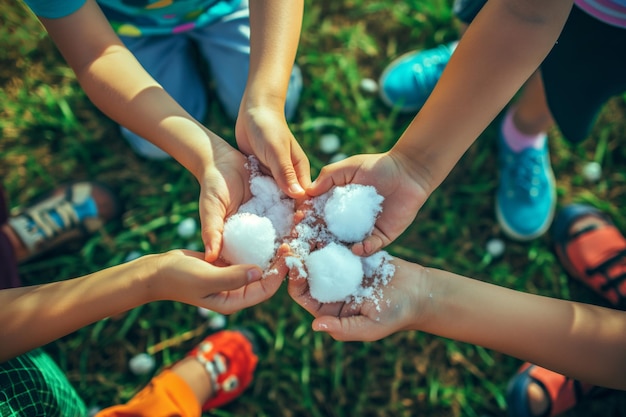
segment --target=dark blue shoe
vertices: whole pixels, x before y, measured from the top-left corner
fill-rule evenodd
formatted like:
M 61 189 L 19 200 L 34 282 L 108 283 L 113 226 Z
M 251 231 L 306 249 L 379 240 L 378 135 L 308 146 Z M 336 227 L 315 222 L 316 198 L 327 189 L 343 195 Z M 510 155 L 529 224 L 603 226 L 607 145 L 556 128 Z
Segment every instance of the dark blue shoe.
M 421 108 L 431 93 L 456 47 L 457 42 L 441 45 L 433 49 L 409 52 L 392 61 L 383 72 L 379 81 L 381 99 L 385 104 L 402 112 L 415 113 Z

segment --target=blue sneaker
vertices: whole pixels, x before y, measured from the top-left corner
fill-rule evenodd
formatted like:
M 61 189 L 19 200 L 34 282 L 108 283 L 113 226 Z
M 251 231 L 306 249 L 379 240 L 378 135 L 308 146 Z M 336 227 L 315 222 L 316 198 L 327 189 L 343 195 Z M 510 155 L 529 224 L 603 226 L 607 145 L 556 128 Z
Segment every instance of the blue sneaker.
M 500 134 L 499 145 L 500 180 L 496 198 L 496 213 L 497 219 L 504 232 L 513 239 L 521 241 L 529 240 L 539 237 L 548 230 L 553 219 L 556 203 L 556 193 L 554 175 L 550 164 L 547 140 L 541 149 L 530 148 L 517 153 L 512 151 Z
M 397 58 L 389 64 L 382 74 L 379 81 L 381 100 L 390 107 L 397 108 L 400 112 L 415 113 L 421 108 L 429 96 L 440 77 L 452 54 L 458 42 L 447 43 L 429 50 L 415 51 L 409 52 Z

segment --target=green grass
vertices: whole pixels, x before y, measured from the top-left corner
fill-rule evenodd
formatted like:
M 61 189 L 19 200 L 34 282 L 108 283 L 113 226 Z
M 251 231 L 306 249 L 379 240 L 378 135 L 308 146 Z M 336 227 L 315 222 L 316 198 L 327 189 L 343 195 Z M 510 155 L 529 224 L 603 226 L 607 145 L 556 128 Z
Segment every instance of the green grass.
M 88 241 L 81 249 L 22 265 L 21 274 L 28 284 L 68 279 L 120 263 L 132 251 L 151 253 L 200 243 L 199 235 L 187 240 L 177 236 L 176 225 L 183 217 L 197 217 L 197 185 L 193 177 L 175 162 L 147 162 L 134 155 L 111 122 L 89 103 L 73 76 L 35 20 L 14 3 L 0 5 L 6 23 L 0 26 L 0 176 L 16 209 L 60 183 L 82 178 L 97 179 L 113 186 L 126 204 L 122 219 Z M 290 299 L 283 287 L 270 301 L 230 316 L 229 324 L 254 327 L 261 336 L 265 350 L 252 387 L 236 402 L 212 414 L 219 416 L 459 416 L 504 415 L 506 383 L 521 362 L 493 351 L 417 332 L 398 333 L 375 343 L 340 343 L 310 330 L 311 317 Z M 309 155 L 314 176 L 331 157 L 320 152 L 316 143 L 323 133 L 336 132 L 342 139 L 342 153 L 382 152 L 392 146 L 411 119 L 390 112 L 375 95 L 362 92 L 358 84 L 363 77 L 377 78 L 387 63 L 397 55 L 413 48 L 429 47 L 457 38 L 448 0 L 396 2 L 355 0 L 339 2 L 329 0 L 307 3 L 303 34 L 297 60 L 304 72 L 305 86 L 299 111 L 291 127 Z M 505 256 L 494 260 L 484 250 L 487 239 L 502 235 L 494 219 L 493 198 L 497 182 L 494 126 L 484 132 L 422 209 L 412 227 L 388 249 L 397 256 L 516 289 L 556 297 L 602 303 L 598 298 L 567 278 L 552 252 L 547 236 L 525 244 L 508 241 Z M 107 319 L 87 327 L 46 346 L 88 404 L 103 406 L 128 400 L 150 377 L 129 374 L 127 359 L 165 340 L 175 340 L 190 331 L 203 331 L 205 324 L 193 307 L 169 302 L 160 302 L 137 308 L 118 320 Z M 559 204 L 585 200 L 611 213 L 620 227 L 626 229 L 626 220 L 619 211 L 625 204 L 626 175 L 623 170 L 626 155 L 620 142 L 626 136 L 625 99 L 619 96 L 606 106 L 589 140 L 577 148 L 567 144 L 556 130 L 551 133 L 552 162 L 558 179 Z M 600 415 L 623 415 L 623 395 L 612 395 L 601 403 L 583 404 L 569 416 L 587 416 L 596 408 Z M 200 339 L 195 337 L 155 353 L 160 368 L 172 364 Z M 212 103 L 209 127 L 233 143 L 233 122 L 226 119 L 218 103 Z M 583 162 L 591 160 L 601 161 L 605 173 L 597 184 L 588 184 L 579 175 Z

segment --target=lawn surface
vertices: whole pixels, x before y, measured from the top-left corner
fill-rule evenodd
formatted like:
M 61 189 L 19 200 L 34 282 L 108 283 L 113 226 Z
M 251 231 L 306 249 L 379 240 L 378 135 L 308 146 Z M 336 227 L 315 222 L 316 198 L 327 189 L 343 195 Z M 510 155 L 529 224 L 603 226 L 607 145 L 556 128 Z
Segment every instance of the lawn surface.
M 152 162 L 136 157 L 119 134 L 116 126 L 89 103 L 72 74 L 34 18 L 15 2 L 0 4 L 4 22 L 0 28 L 0 175 L 14 207 L 19 208 L 36 196 L 66 181 L 92 179 L 108 183 L 126 204 L 121 218 L 76 251 L 66 252 L 22 265 L 21 274 L 28 285 L 72 278 L 123 262 L 129 252 L 154 253 L 177 247 L 200 247 L 199 233 L 189 240 L 179 237 L 175 228 L 183 218 L 198 216 L 198 187 L 193 177 L 174 161 Z M 219 416 L 462 416 L 505 416 L 505 385 L 521 362 L 500 353 L 418 332 L 404 332 L 374 343 L 341 343 L 310 330 L 311 317 L 291 300 L 284 288 L 267 302 L 228 317 L 229 326 L 250 326 L 260 334 L 265 349 L 252 387 L 236 402 L 213 414 Z M 314 176 L 332 157 L 319 151 L 319 137 L 325 133 L 336 133 L 342 140 L 341 152 L 348 154 L 379 152 L 390 148 L 411 119 L 386 109 L 377 96 L 359 89 L 362 78 L 377 78 L 388 62 L 401 53 L 456 39 L 456 27 L 447 0 L 395 2 L 356 0 L 342 2 L 325 0 L 307 3 L 302 39 L 297 59 L 305 78 L 300 108 L 291 127 L 310 157 Z M 494 217 L 494 196 L 497 180 L 494 124 L 480 137 L 422 209 L 412 227 L 387 249 L 396 256 L 523 291 L 602 304 L 601 300 L 568 278 L 556 260 L 548 236 L 524 244 L 506 240 L 506 254 L 495 260 L 484 249 L 489 238 L 503 237 Z M 151 376 L 135 376 L 128 371 L 128 359 L 166 340 L 171 346 L 154 353 L 159 369 L 181 358 L 199 339 L 206 326 L 194 307 L 170 302 L 160 302 L 134 309 L 121 319 L 100 321 L 46 346 L 89 406 L 103 406 L 128 400 Z M 626 103 L 620 96 L 607 104 L 589 140 L 574 148 L 563 140 L 557 130 L 550 132 L 551 155 L 558 184 L 559 205 L 585 201 L 609 212 L 624 231 L 626 224 L 620 207 L 624 207 L 626 180 L 623 140 L 626 135 Z M 616 393 L 599 402 L 583 404 L 568 416 L 622 416 L 624 396 Z M 234 144 L 233 122 L 225 117 L 217 101 L 212 102 L 206 125 Z M 603 165 L 603 179 L 590 185 L 580 176 L 582 166 L 593 159 Z

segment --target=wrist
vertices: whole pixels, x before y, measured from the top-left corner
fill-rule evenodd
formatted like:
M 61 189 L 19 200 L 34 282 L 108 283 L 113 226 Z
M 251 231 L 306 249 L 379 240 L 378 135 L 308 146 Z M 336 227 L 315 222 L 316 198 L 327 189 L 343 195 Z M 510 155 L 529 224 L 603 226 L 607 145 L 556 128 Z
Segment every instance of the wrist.
M 417 157 L 414 158 L 410 153 L 406 153 L 403 149 L 394 146 L 387 154 L 390 159 L 394 161 L 395 165 L 399 167 L 402 172 L 407 178 L 411 182 L 420 189 L 420 192 L 424 194 L 424 202 L 439 184 L 435 178 L 432 169 L 432 164 L 423 162 Z
M 128 275 L 133 285 L 133 291 L 141 294 L 143 303 L 147 303 L 155 301 L 163 300 L 161 286 L 162 279 L 160 275 L 161 254 L 149 254 L 124 264 L 130 269 L 124 275 Z
M 284 113 L 284 109 L 286 100 L 286 91 L 281 91 L 281 89 L 269 89 L 265 86 L 257 88 L 253 85 L 247 88 L 241 103 L 240 111 L 252 112 L 256 109 L 268 109 L 276 111 L 279 113 Z

